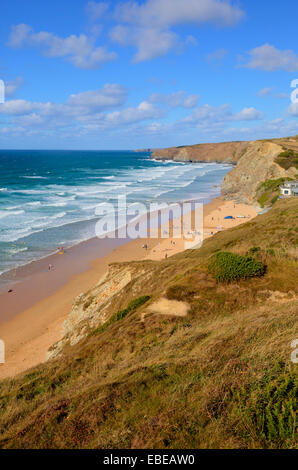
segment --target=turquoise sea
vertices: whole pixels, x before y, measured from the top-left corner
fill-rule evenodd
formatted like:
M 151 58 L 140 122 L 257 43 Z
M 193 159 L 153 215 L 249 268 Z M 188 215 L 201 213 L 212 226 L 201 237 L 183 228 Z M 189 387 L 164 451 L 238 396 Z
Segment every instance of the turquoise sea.
M 95 236 L 95 224 L 98 219 L 95 213 L 96 207 L 106 201 L 115 203 L 118 195 L 126 195 L 128 202 L 141 202 L 149 205 L 150 202 L 175 202 L 194 198 L 204 202 L 220 194 L 219 186 L 224 176 L 231 169 L 230 165 L 211 163 L 178 163 L 170 161 L 165 162 L 152 160 L 149 152 L 116 151 L 38 151 L 0 150 L 0 273 L 52 253 L 61 245 L 67 247 Z

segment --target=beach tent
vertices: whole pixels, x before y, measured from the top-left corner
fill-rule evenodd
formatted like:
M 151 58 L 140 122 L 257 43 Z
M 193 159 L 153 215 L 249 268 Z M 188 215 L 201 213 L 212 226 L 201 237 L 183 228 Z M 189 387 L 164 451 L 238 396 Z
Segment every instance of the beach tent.
M 227 216 L 225 217 L 223 218 L 225 219 L 233 219 L 233 216 Z

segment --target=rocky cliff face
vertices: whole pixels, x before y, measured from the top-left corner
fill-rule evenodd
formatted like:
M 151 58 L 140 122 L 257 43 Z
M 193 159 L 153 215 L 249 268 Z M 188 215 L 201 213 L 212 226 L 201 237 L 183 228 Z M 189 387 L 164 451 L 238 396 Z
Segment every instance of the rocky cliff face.
M 275 163 L 275 159 L 285 148 L 297 151 L 298 145 L 297 137 L 293 138 L 276 139 L 265 141 L 237 142 L 232 142 L 213 144 L 201 144 L 197 145 L 156 150 L 152 153 L 152 158 L 163 160 L 167 159 L 171 159 L 175 161 L 196 162 L 205 162 L 232 163 L 236 165 L 234 169 L 226 175 L 222 184 L 222 193 L 226 199 L 236 199 L 240 202 L 249 203 L 253 203 L 256 199 L 257 189 L 261 183 L 269 179 L 276 179 L 282 177 L 290 177 L 295 178 L 297 171 L 293 166 L 287 171 Z
M 63 334 L 62 339 L 51 347 L 47 355 L 47 359 L 53 358 L 59 355 L 66 345 L 73 346 L 88 335 L 90 331 L 106 322 L 112 312 L 117 311 L 121 306 L 121 301 L 129 299 L 138 295 L 139 291 L 142 292 L 143 288 L 144 279 L 151 276 L 150 265 L 146 270 L 136 263 L 122 263 L 110 265 L 107 273 L 103 276 L 95 287 L 86 293 L 82 293 L 74 300 L 71 311 L 63 325 Z
M 287 171 L 274 162 L 275 158 L 283 151 L 281 146 L 271 142 L 251 142 L 248 146 L 245 152 L 238 162 L 236 167 L 225 176 L 221 188 L 222 193 L 228 200 L 233 198 L 245 203 L 254 203 L 259 185 L 263 182 L 270 179 L 277 179 L 283 177 L 294 177 L 297 170 L 293 167 Z

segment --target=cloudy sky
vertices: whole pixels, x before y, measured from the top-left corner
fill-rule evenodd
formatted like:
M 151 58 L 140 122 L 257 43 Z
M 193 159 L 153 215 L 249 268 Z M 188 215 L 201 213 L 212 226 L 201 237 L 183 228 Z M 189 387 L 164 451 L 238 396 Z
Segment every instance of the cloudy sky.
M 298 3 L 293 0 L 143 0 L 99 2 L 82 0 L 0 0 L 0 78 L 5 84 L 5 102 L 0 104 L 0 148 L 53 149 L 119 149 L 157 147 L 198 143 L 275 137 L 298 134 L 298 104 L 291 103 L 292 82 L 298 78 L 298 59 L 297 26 Z

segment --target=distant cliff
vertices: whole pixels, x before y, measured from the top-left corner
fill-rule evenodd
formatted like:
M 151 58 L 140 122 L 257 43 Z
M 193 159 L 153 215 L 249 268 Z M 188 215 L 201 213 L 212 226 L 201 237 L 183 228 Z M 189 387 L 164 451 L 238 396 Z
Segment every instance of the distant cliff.
M 264 181 L 281 178 L 296 178 L 298 172 L 295 166 L 286 169 L 275 162 L 277 158 L 286 148 L 298 152 L 298 137 L 289 138 L 243 142 L 232 142 L 209 144 L 202 144 L 162 149 L 157 149 L 152 152 L 151 158 L 162 160 L 167 160 L 171 159 L 175 161 L 190 162 L 208 162 L 229 163 L 237 165 L 234 169 L 225 176 L 221 188 L 223 196 L 228 199 L 232 198 L 247 203 L 255 202 L 258 196 L 258 188 Z
M 224 142 L 226 143 L 205 144 L 201 144 L 189 146 L 185 146 L 162 149 L 155 149 L 152 153 L 152 158 L 162 160 L 166 160 L 171 159 L 175 161 L 180 161 L 187 162 L 185 161 L 202 162 L 216 162 L 237 163 L 246 150 L 250 142 Z

